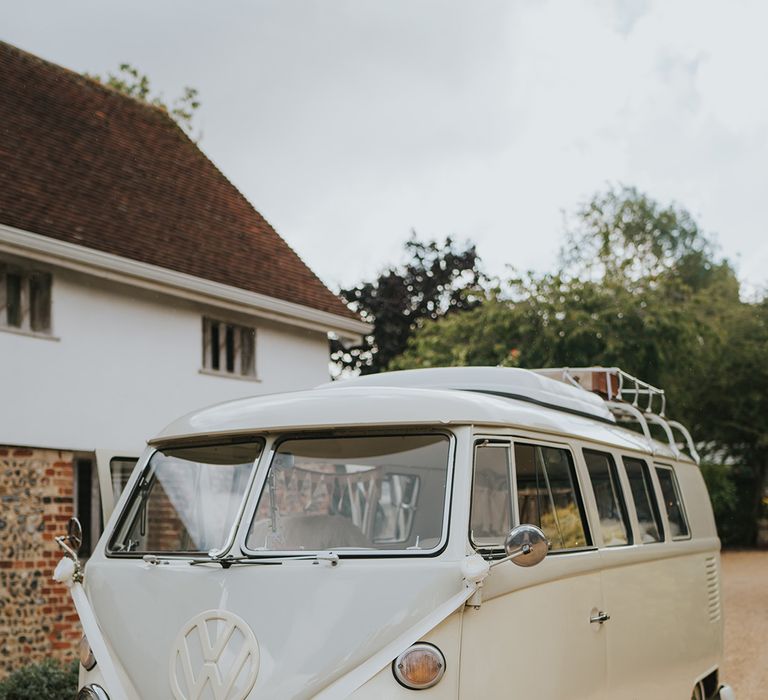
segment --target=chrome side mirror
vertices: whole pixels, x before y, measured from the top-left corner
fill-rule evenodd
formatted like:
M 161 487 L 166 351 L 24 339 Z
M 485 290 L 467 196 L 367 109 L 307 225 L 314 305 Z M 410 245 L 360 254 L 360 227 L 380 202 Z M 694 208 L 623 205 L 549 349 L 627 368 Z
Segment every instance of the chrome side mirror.
M 68 523 L 67 534 L 55 538 L 55 541 L 65 554 L 77 564 L 78 560 L 77 555 L 82 544 L 82 527 L 80 521 L 75 517 L 71 517 Z
M 528 524 L 522 524 L 512 529 L 505 539 L 504 544 L 506 555 L 503 559 L 495 561 L 489 566 L 493 567 L 507 561 L 512 561 L 519 566 L 528 567 L 533 566 L 541 562 L 547 554 L 549 549 L 549 542 L 542 530 L 535 526 Z
M 69 520 L 66 535 L 55 537 L 55 541 L 65 555 L 55 568 L 53 576 L 55 580 L 70 587 L 74 584 L 83 582 L 83 572 L 78 557 L 78 552 L 82 544 L 82 526 L 77 518 L 73 517 Z
M 74 517 L 71 517 L 68 522 L 67 533 L 67 538 L 68 542 L 75 553 L 78 553 L 82 545 L 83 538 L 82 533 L 82 526 L 78 518 Z

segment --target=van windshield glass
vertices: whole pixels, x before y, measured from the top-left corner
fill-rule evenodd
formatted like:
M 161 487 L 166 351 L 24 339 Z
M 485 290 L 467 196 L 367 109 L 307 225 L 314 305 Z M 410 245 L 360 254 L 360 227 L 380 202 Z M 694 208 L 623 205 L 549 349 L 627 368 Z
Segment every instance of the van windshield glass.
M 345 549 L 382 550 L 429 550 L 438 547 L 442 536 L 448 474 L 449 442 L 448 437 L 437 435 L 405 435 L 298 439 L 281 442 L 271 464 L 246 541 L 246 548 L 251 551 L 316 551 Z
M 154 453 L 132 493 L 109 545 L 112 553 L 200 553 L 223 547 L 226 542 L 245 494 L 249 477 L 262 450 L 262 442 L 192 447 L 159 450 Z

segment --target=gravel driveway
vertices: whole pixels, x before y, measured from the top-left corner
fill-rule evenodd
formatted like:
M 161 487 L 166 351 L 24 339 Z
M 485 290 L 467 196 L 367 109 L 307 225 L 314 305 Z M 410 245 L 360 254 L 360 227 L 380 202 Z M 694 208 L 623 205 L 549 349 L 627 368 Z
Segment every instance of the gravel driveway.
M 725 552 L 722 556 L 722 576 L 725 622 L 725 663 L 720 677 L 734 688 L 738 700 L 766 700 L 768 696 L 768 551 L 746 551 L 742 552 Z

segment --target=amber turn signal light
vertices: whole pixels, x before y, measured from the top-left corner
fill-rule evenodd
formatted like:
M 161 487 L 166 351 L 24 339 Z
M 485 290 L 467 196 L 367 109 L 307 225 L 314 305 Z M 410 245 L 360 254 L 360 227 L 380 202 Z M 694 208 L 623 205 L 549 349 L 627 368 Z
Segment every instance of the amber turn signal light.
M 425 689 L 436 685 L 444 675 L 446 666 L 445 659 L 442 653 L 436 646 L 426 643 L 417 643 L 398 656 L 393 663 L 393 672 L 396 679 L 403 686 L 410 689 Z

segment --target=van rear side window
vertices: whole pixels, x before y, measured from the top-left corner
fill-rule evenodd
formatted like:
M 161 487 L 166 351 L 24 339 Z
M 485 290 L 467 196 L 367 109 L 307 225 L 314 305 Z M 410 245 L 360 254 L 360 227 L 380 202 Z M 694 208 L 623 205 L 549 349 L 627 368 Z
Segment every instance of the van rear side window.
M 592 485 L 597 506 L 604 545 L 608 547 L 626 545 L 631 542 L 631 531 L 625 504 L 614 460 L 609 454 L 585 449 L 583 453 Z
M 515 443 L 515 463 L 517 482 L 520 523 L 532 524 L 540 527 L 550 541 L 551 551 L 583 548 L 591 545 L 585 516 L 581 502 L 572 459 L 568 450 L 538 445 Z
M 672 469 L 668 467 L 657 466 L 656 470 L 662 494 L 665 502 L 670 530 L 670 534 L 673 539 L 680 539 L 689 537 L 689 530 L 686 518 L 679 487 L 676 477 Z
M 663 530 L 649 470 L 645 461 L 634 458 L 624 457 L 623 461 L 630 484 L 641 532 L 641 541 L 646 544 L 663 541 Z

